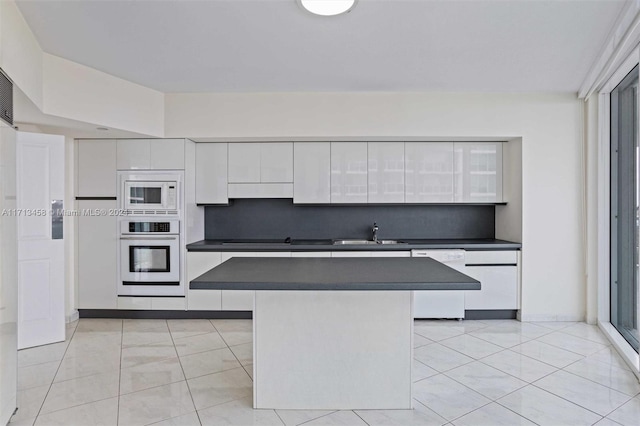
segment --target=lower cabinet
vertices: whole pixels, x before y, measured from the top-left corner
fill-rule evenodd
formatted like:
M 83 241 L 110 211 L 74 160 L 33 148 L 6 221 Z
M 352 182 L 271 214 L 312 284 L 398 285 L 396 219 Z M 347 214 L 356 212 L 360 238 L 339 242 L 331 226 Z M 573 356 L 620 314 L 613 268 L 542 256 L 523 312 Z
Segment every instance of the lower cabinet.
M 187 304 L 188 310 L 222 310 L 222 297 L 221 290 L 193 290 L 189 289 L 189 282 L 221 263 L 221 252 L 188 252 L 186 260 L 187 276 Z
M 465 266 L 463 272 L 481 282 L 481 291 L 465 291 L 465 310 L 519 310 L 518 295 L 519 282 L 518 261 L 518 251 L 466 251 Z
M 119 296 L 117 299 L 117 309 L 130 310 L 185 310 L 186 306 L 185 299 L 184 297 L 137 297 Z
M 78 309 L 117 309 L 117 219 L 114 215 L 100 214 L 95 212 L 114 210 L 117 206 L 117 200 L 79 200 L 77 204 L 78 210 L 83 213 L 77 217 L 77 253 L 78 275 Z M 90 211 L 97 214 L 91 216 Z
M 252 290 L 221 290 L 221 309 L 224 311 L 252 311 L 254 306 L 254 296 L 255 292 Z M 223 262 L 234 257 L 291 257 L 291 252 L 221 252 L 221 262 Z

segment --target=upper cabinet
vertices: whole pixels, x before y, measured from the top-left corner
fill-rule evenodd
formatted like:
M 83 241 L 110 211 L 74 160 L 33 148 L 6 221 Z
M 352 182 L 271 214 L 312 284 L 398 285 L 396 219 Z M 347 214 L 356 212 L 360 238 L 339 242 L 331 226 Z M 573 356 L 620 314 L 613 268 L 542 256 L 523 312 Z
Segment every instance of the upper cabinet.
M 196 199 L 198 204 L 225 204 L 232 198 L 293 198 L 295 204 L 436 203 L 502 203 L 502 142 L 285 142 L 281 143 L 197 143 L 197 188 Z M 131 164 L 141 158 L 154 158 L 150 153 L 145 156 L 141 147 L 136 146 L 128 160 Z M 118 145 L 118 168 L 122 152 Z
M 410 203 L 423 203 L 454 202 L 454 179 L 453 172 L 454 148 L 452 142 L 406 142 L 405 147 L 405 202 Z
M 229 143 L 228 154 L 228 183 L 293 183 L 293 142 L 284 142 L 282 143 Z
M 94 139 L 90 140 L 77 140 L 77 197 L 117 197 L 116 162 L 116 140 L 112 139 Z
M 227 181 L 228 169 L 227 165 L 228 151 L 228 143 L 198 143 L 196 146 L 196 204 L 228 204 L 227 187 L 228 189 Z
M 331 142 L 331 203 L 367 203 L 368 199 L 368 180 L 367 165 L 368 159 L 367 150 L 367 142 Z
M 368 203 L 403 203 L 405 200 L 405 144 L 401 142 L 368 142 Z
M 306 203 L 311 204 L 331 203 L 331 144 L 328 142 L 295 142 L 294 147 L 294 193 L 293 197 L 294 203 L 302 204 Z
M 184 139 L 121 139 L 117 141 L 117 170 L 135 170 L 140 169 L 163 170 L 183 170 L 185 161 L 184 150 Z
M 476 202 L 483 203 L 502 202 L 502 149 L 503 143 L 499 142 L 454 142 L 454 186 L 456 202 Z

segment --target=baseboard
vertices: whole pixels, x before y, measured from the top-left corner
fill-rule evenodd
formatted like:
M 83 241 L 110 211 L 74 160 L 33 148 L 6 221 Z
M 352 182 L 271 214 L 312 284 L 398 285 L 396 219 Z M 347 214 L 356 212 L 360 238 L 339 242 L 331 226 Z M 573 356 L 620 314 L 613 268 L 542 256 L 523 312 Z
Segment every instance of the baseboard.
M 465 310 L 465 320 L 472 320 L 495 319 L 517 319 L 517 310 Z
M 80 316 L 78 310 L 75 310 L 72 314 L 68 315 L 65 319 L 66 323 L 70 323 L 78 320 Z
M 79 318 L 111 318 L 134 319 L 252 319 L 252 311 L 184 311 L 162 310 L 129 310 L 107 309 L 79 309 Z
M 584 322 L 585 320 L 584 315 L 558 315 L 536 314 L 521 314 L 519 319 L 523 322 Z

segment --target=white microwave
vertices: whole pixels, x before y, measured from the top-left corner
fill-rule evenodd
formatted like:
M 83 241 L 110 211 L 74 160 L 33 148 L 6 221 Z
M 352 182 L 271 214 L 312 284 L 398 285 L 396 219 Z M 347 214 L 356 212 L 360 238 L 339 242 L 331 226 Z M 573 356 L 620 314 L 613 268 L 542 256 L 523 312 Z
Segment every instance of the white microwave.
M 168 211 L 179 210 L 180 190 L 180 184 L 181 180 L 179 176 L 155 175 L 150 175 L 146 176 L 139 173 L 122 177 L 122 193 L 121 191 L 122 208 L 126 210 L 159 210 Z

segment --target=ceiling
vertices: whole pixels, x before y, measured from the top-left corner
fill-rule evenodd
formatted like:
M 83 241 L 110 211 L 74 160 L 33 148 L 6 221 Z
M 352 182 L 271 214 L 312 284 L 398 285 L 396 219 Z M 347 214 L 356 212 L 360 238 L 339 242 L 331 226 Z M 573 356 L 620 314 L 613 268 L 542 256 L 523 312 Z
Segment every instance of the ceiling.
M 625 4 L 624 0 L 480 0 L 464 1 L 442 0 L 360 0 L 351 13 L 331 18 L 313 16 L 303 11 L 294 0 L 185 0 L 119 1 L 17 0 L 18 6 L 44 51 L 163 92 L 437 91 L 452 92 L 577 92 Z

